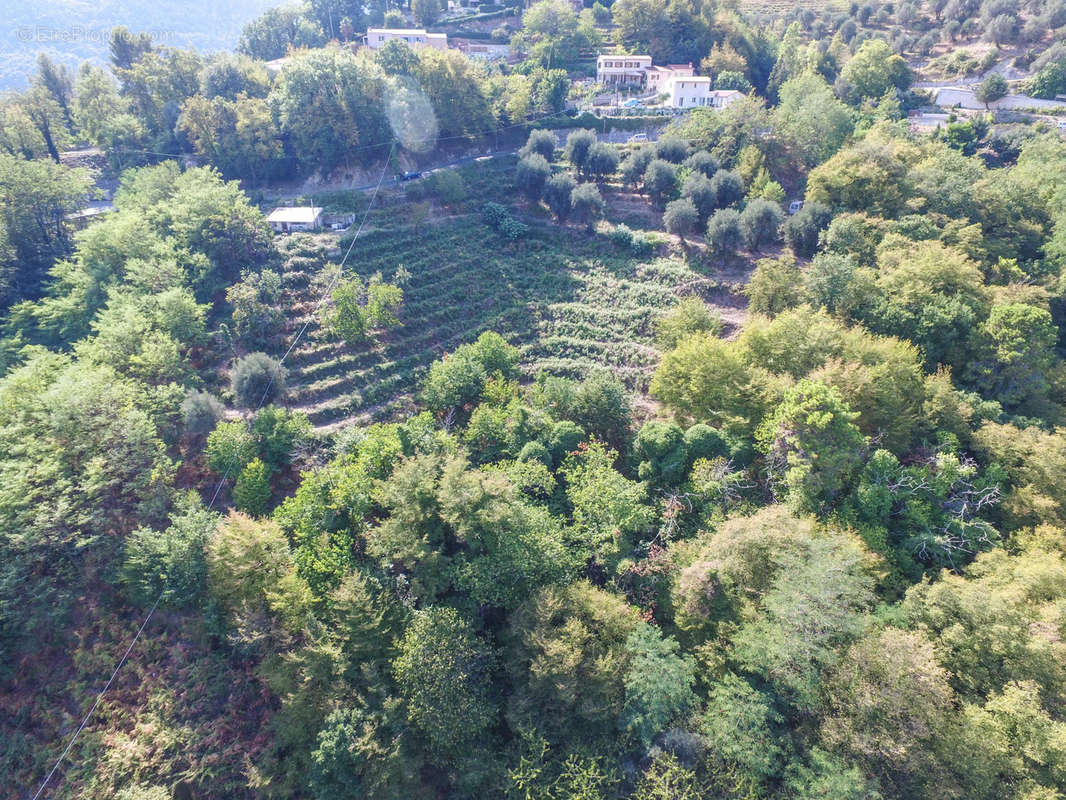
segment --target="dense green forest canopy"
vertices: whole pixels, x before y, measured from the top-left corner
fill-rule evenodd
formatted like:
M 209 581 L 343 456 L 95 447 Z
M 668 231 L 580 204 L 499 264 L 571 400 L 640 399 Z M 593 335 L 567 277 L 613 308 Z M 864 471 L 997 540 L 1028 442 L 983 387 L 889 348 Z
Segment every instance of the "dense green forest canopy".
M 1052 800 L 1066 793 L 1066 141 L 1046 120 L 962 113 L 930 133 L 911 128 L 905 115 L 927 99 L 913 83 L 930 69 L 966 71 L 967 46 L 1015 59 L 1025 90 L 1057 94 L 1066 8 L 1058 0 L 857 4 L 760 14 L 710 2 L 627 0 L 582 9 L 547 0 L 489 18 L 518 54 L 511 64 L 484 64 L 453 50 L 351 47 L 368 23 L 436 24 L 445 8 L 313 3 L 270 10 L 246 27 L 237 52 L 208 55 L 121 32 L 111 36 L 108 67 L 39 58 L 28 88 L 0 101 L 0 768 L 17 796 L 32 796 L 74 734 L 79 736 L 41 796 L 75 798 L 454 798 L 722 800 Z M 589 50 L 611 46 L 693 65 L 745 97 L 723 109 L 696 109 L 621 145 L 565 106 L 584 97 Z M 350 228 L 276 235 L 264 214 L 278 197 L 320 205 Z M 97 708 L 91 705 L 132 641 L 136 643 Z M 390 178 L 423 163 L 431 173 Z

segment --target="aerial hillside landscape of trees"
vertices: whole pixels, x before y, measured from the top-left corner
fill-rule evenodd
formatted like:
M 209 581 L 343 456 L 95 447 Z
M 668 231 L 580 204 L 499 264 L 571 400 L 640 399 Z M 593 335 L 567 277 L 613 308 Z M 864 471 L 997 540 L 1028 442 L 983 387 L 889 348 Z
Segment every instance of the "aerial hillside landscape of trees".
M 0 766 L 11 798 L 456 798 L 696 800 L 1052 800 L 1066 796 L 1066 151 L 1054 104 L 1066 90 L 1066 6 L 1058 0 L 795 5 L 653 0 L 464 7 L 417 0 L 409 6 L 314 2 L 251 13 L 234 52 L 182 49 L 126 27 L 110 33 L 108 63 L 40 56 L 26 86 L 0 97 Z M 597 52 L 649 54 L 656 64 L 689 64 L 734 102 L 677 113 L 635 86 L 608 93 L 595 82 Z M 506 60 L 479 60 L 453 47 L 361 46 L 364 29 L 382 24 L 509 46 Z M 973 89 L 976 107 L 936 108 L 931 92 L 949 81 Z M 292 205 L 323 222 L 283 233 L 266 216 Z

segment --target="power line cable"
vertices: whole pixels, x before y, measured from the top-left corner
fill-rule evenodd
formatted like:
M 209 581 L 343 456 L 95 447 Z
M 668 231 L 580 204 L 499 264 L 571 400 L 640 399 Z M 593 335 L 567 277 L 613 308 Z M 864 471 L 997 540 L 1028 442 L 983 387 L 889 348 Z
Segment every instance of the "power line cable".
M 86 726 L 133 650 L 146 627 L 149 623 L 168 589 L 169 574 L 164 580 L 163 588 L 133 638 L 115 667 L 103 689 L 98 694 L 94 702 L 31 800 L 38 800 Z M 279 361 L 279 365 L 283 365 L 285 361 L 305 334 L 317 312 L 328 299 L 343 274 L 343 270 L 356 242 L 361 235 L 374 204 L 395 151 L 395 143 L 393 143 L 381 172 L 373 193 L 354 236 L 343 256 L 336 273 Z M 216 487 L 212 499 L 206 508 L 212 508 L 236 462 L 236 454 L 234 454 Z M 274 378 L 272 374 L 257 405 L 252 411 L 252 416 L 262 408 L 274 383 Z

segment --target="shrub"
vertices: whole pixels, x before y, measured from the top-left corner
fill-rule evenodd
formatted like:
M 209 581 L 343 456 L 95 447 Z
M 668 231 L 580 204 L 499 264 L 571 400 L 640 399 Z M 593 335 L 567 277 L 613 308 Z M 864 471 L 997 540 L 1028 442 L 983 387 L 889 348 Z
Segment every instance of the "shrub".
M 572 194 L 576 184 L 573 178 L 567 174 L 554 175 L 547 183 L 544 194 L 547 204 L 559 222 L 563 222 L 569 217 L 572 207 Z
M 604 215 L 604 202 L 598 188 L 592 183 L 582 183 L 573 190 L 571 196 L 571 212 L 575 221 L 586 223 L 588 230 L 592 231 L 595 221 Z
M 785 241 L 797 256 L 804 258 L 812 258 L 817 250 L 820 233 L 830 224 L 832 216 L 829 208 L 823 204 L 816 201 L 806 202 L 798 212 L 787 219 L 783 229 Z
M 643 177 L 643 184 L 645 191 L 656 205 L 661 206 L 676 192 L 676 171 L 674 166 L 665 160 L 656 158 L 649 163 Z
M 287 372 L 280 362 L 261 352 L 250 354 L 238 360 L 231 371 L 231 387 L 238 405 L 245 408 L 257 408 L 270 402 L 283 395 L 285 390 L 285 381 Z
M 271 495 L 269 467 L 259 458 L 255 458 L 245 466 L 238 476 L 233 489 L 233 497 L 236 507 L 241 511 L 257 517 L 262 516 L 267 510 Z
M 623 224 L 618 224 L 612 229 L 608 235 L 609 239 L 616 245 L 622 248 L 628 249 L 632 245 L 634 237 L 633 231 L 627 226 Z
M 728 170 L 718 170 L 712 179 L 712 186 L 714 190 L 716 199 L 715 204 L 717 209 L 726 208 L 739 202 L 744 196 L 744 185 L 740 177 L 736 172 Z
M 216 397 L 207 392 L 199 391 L 191 391 L 184 400 L 181 407 L 184 420 L 185 430 L 188 435 L 197 437 L 206 435 L 216 427 L 224 412 L 224 406 Z
M 576 170 L 582 173 L 586 170 L 586 165 L 590 151 L 597 142 L 596 134 L 591 130 L 582 129 L 573 131 L 568 135 L 564 153 L 566 158 Z
M 256 444 L 254 436 L 242 422 L 223 422 L 218 425 L 208 437 L 206 447 L 206 462 L 210 469 L 220 475 L 237 474 L 256 456 Z
M 762 245 L 779 240 L 780 230 L 783 219 L 783 214 L 779 205 L 771 201 L 763 199 L 756 199 L 749 202 L 740 217 L 740 226 L 745 243 L 749 249 L 758 250 Z
M 740 224 L 740 215 L 735 209 L 725 208 L 715 212 L 708 222 L 707 231 L 708 244 L 712 252 L 719 256 L 735 253 L 740 247 L 742 243 L 742 236 Z
M 707 178 L 713 177 L 720 167 L 720 163 L 714 155 L 709 152 L 702 150 L 698 150 L 686 159 L 682 164 L 694 173 L 698 173 Z
M 552 455 L 544 444 L 536 441 L 530 441 L 525 444 L 520 451 L 517 457 L 518 462 L 525 462 L 534 461 L 539 462 L 550 468 L 552 465 Z
M 533 153 L 522 158 L 516 166 L 516 187 L 531 200 L 535 202 L 540 200 L 543 195 L 545 187 L 551 173 L 551 169 L 547 160 L 538 153 Z
M 674 164 L 680 164 L 689 156 L 689 146 L 684 140 L 676 136 L 669 135 L 660 139 L 656 145 L 656 157 Z
M 665 228 L 668 232 L 678 235 L 683 242 L 686 236 L 691 235 L 697 228 L 699 217 L 696 207 L 689 198 L 681 198 L 667 204 L 663 219 Z
M 462 201 L 467 195 L 467 188 L 460 174 L 454 170 L 443 170 L 432 174 L 430 183 L 433 193 L 442 204 L 451 205 Z
M 634 235 L 631 245 L 631 249 L 634 255 L 638 258 L 649 258 L 654 252 L 654 243 L 641 233 L 640 235 Z
M 698 333 L 710 333 L 718 336 L 724 327 L 722 322 L 699 296 L 690 295 L 681 299 L 675 306 L 660 317 L 655 326 L 657 346 L 664 352 L 674 349 L 683 338 Z
M 535 154 L 539 155 L 549 162 L 553 160 L 556 144 L 556 137 L 553 132 L 545 130 L 533 130 L 529 136 L 527 142 L 519 152 L 519 154 L 523 159 Z

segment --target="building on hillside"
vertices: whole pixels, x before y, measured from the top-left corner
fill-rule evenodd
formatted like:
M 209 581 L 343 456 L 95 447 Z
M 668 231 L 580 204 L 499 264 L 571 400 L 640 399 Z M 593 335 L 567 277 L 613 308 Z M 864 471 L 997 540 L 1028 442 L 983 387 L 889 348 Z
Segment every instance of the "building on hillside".
M 453 39 L 452 43 L 454 47 L 472 59 L 492 61 L 497 60 L 508 60 L 511 56 L 510 44 L 490 42 L 468 39 Z
M 267 216 L 266 221 L 276 233 L 287 233 L 318 230 L 322 225 L 322 208 L 310 206 L 277 207 Z
M 647 82 L 647 72 L 652 66 L 652 57 L 645 55 L 610 55 L 600 54 L 597 59 L 597 83 L 607 86 L 619 86 L 630 85 L 644 87 Z
M 81 230 L 97 219 L 115 210 L 112 205 L 98 205 L 85 208 L 78 211 L 69 213 L 64 216 L 66 221 L 74 230 Z
M 663 90 L 669 95 L 669 104 L 676 108 L 689 108 L 705 106 L 712 93 L 711 84 L 711 78 L 706 76 L 683 76 L 669 79 Z
M 666 87 L 669 82 L 675 78 L 684 77 L 691 77 L 695 75 L 693 64 L 683 65 L 651 66 L 646 73 L 646 86 L 649 91 L 663 92 L 667 91 Z
M 707 104 L 709 107 L 718 108 L 724 108 L 737 101 L 742 99 L 747 95 L 737 90 L 713 90 Z
M 388 41 L 397 40 L 403 41 L 415 49 L 426 47 L 442 50 L 446 50 L 448 46 L 446 33 L 429 33 L 423 29 L 405 29 L 369 28 L 363 40 L 364 45 L 375 50 L 381 47 Z
M 704 76 L 672 76 L 663 89 L 669 96 L 669 105 L 675 108 L 687 109 L 700 107 L 722 109 L 745 96 L 737 90 L 712 90 L 711 85 L 711 78 Z

